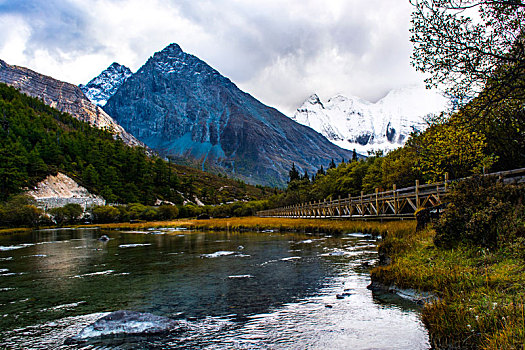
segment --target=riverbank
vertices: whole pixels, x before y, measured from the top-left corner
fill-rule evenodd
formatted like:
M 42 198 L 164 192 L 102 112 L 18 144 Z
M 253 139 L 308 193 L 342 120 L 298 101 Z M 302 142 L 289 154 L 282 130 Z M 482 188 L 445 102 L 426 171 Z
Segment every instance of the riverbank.
M 434 245 L 434 232 L 431 228 L 416 233 L 404 231 L 389 231 L 379 248 L 381 256 L 388 256 L 389 264 L 372 269 L 372 281 L 404 288 L 413 288 L 433 293 L 441 299 L 425 305 L 422 311 L 422 319 L 429 331 L 432 345 L 439 349 L 523 349 L 525 345 L 525 263 L 525 252 L 521 243 L 491 251 L 477 247 L 461 245 L 454 249 L 440 249 Z
M 0 235 L 5 234 L 10 234 L 24 232 L 30 231 L 33 229 L 29 228 L 3 228 L 5 229 L 0 229 Z

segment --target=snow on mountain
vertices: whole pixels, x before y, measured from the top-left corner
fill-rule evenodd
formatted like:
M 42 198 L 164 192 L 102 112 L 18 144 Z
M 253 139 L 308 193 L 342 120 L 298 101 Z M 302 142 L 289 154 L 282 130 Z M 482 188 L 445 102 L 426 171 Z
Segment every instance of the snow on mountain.
M 359 153 L 364 154 L 381 150 L 387 152 L 403 145 L 413 130 L 423 131 L 428 125 L 425 118 L 431 115 L 437 115 L 448 108 L 448 99 L 439 93 L 417 86 L 411 86 L 390 91 L 387 95 L 376 103 L 372 103 L 353 96 L 348 98 L 340 95 L 335 96 L 324 102 L 315 94 L 309 97 L 296 111 L 292 119 L 319 132 L 335 144 L 343 148 L 351 150 L 355 149 Z
M 86 96 L 96 105 L 103 106 L 107 103 L 107 101 L 120 87 L 132 74 L 131 70 L 127 67 L 114 62 L 99 75 L 91 80 L 88 84 L 79 86 Z

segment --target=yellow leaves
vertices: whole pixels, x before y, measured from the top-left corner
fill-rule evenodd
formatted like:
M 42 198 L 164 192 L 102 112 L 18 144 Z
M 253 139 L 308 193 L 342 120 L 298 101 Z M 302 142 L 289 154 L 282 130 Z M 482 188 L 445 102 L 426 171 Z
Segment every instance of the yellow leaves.
M 484 168 L 487 169 L 493 164 L 495 160 L 493 156 L 489 156 L 484 153 L 487 144 L 485 135 L 473 130 L 469 125 L 468 120 L 457 118 L 452 118 L 444 123 L 431 126 L 426 132 L 417 137 L 413 144 L 417 153 L 417 161 L 416 166 L 423 174 L 427 176 L 429 181 L 436 181 L 441 180 L 443 175 L 448 172 L 451 178 L 460 178 L 475 173 L 482 172 Z

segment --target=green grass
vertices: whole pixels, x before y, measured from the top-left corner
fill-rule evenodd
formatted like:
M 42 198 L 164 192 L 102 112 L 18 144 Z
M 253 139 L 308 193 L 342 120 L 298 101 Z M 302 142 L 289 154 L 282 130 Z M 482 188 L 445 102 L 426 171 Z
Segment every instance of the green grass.
M 525 345 L 525 321 L 524 317 L 525 285 L 525 246 L 522 242 L 493 251 L 477 247 L 464 245 L 448 250 L 436 248 L 433 243 L 434 230 L 428 229 L 417 233 L 395 232 L 386 236 L 379 249 L 391 258 L 391 264 L 375 268 L 372 272 L 372 280 L 407 288 L 416 288 L 436 294 L 440 299 L 423 306 L 422 318 L 430 333 L 432 345 L 436 348 L 485 349 L 523 349 Z

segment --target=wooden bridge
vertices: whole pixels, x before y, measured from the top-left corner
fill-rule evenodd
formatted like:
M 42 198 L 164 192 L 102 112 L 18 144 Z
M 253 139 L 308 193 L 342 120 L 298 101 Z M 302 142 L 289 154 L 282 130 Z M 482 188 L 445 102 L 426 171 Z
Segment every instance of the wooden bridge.
M 450 183 L 460 180 L 449 180 L 447 173 L 443 181 L 431 184 L 420 185 L 419 180 L 415 181 L 415 186 L 397 189 L 395 184 L 392 190 L 380 192 L 377 188 L 374 193 L 365 195 L 362 191 L 360 196 L 341 198 L 322 201 L 305 203 L 297 205 L 273 209 L 258 212 L 256 216 L 263 217 L 313 218 L 327 218 L 386 219 L 415 219 L 415 212 L 421 209 L 436 207 L 443 203 L 444 195 L 448 192 Z M 484 176 L 495 176 L 506 183 L 519 182 L 525 182 L 525 168 L 488 174 Z

